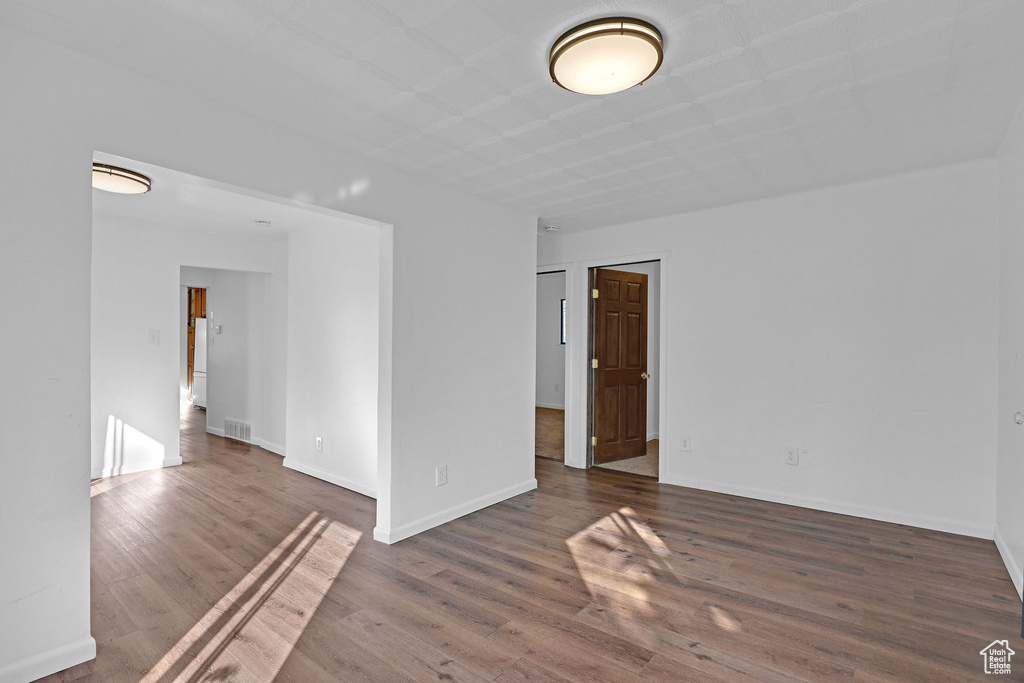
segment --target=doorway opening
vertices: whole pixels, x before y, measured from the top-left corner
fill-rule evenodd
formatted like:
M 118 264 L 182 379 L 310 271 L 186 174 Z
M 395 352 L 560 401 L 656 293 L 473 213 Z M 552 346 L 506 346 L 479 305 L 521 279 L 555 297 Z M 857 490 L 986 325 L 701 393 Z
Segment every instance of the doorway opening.
M 588 449 L 588 465 L 655 478 L 659 476 L 659 388 L 661 263 L 655 260 L 589 268 L 589 280 L 591 293 L 588 318 L 588 356 L 591 360 L 587 383 L 587 427 L 590 438 Z
M 186 309 L 185 323 L 186 329 L 186 360 L 185 397 L 197 408 L 206 408 L 206 309 L 207 291 L 205 287 L 186 287 L 185 305 Z M 198 352 L 198 368 L 197 365 L 197 341 L 200 345 Z M 197 328 L 200 332 L 197 336 Z
M 568 321 L 566 299 L 567 276 L 564 270 L 537 273 L 536 392 L 535 456 L 561 462 L 565 461 L 565 407 L 566 352 L 568 335 Z

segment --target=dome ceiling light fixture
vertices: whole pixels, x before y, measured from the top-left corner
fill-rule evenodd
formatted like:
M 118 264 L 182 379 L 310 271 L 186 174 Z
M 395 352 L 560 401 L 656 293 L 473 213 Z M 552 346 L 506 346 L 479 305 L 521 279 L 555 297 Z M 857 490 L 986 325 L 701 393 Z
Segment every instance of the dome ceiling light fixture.
M 146 176 L 130 170 L 105 164 L 93 162 L 92 184 L 93 188 L 120 194 L 143 194 L 151 191 L 151 180 Z
M 633 18 L 613 17 L 587 22 L 567 31 L 553 44 L 549 58 L 549 70 L 554 83 L 568 90 L 586 95 L 603 95 L 622 91 L 642 83 L 657 71 L 663 60 L 663 37 L 656 27 L 646 22 Z

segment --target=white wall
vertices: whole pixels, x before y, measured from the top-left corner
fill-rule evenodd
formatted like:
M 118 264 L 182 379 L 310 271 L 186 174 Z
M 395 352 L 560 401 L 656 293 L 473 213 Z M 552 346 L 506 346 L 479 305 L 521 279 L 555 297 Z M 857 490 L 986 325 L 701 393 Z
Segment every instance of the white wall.
M 289 350 L 287 376 L 287 452 L 284 465 L 373 497 L 377 496 L 379 314 L 380 296 L 379 273 L 380 229 L 352 223 L 328 229 L 308 227 L 292 231 L 289 236 L 289 269 L 287 346 Z M 316 436 L 323 438 L 323 451 L 315 450 Z
M 280 369 L 280 364 L 267 360 L 263 332 L 267 329 L 271 315 L 264 310 L 267 274 L 219 272 L 208 290 L 207 313 L 210 329 L 208 333 L 208 358 L 207 387 L 208 395 L 207 428 L 214 433 L 223 433 L 225 419 L 238 420 L 252 424 L 254 441 L 261 442 L 263 437 L 263 400 L 265 371 Z M 219 335 L 215 331 L 218 326 L 222 330 Z
M 5 295 L 5 321 L 23 323 L 24 334 L 7 334 L 0 360 L 0 377 L 8 389 L 0 393 L 0 460 L 9 474 L 0 479 L 0 634 L 0 682 L 31 680 L 88 658 L 96 652 L 89 630 L 89 437 L 90 224 L 90 188 L 80 165 L 90 161 L 91 150 L 70 110 L 54 103 L 87 101 L 85 87 L 63 78 L 48 79 L 45 69 L 31 68 L 32 55 L 18 52 L 25 44 L 0 30 L 0 81 L 6 102 L 21 101 L 18 107 L 0 107 L 0 145 L 6 156 L 0 167 L 3 210 L 0 223 L 0 289 Z
M 33 333 L 12 341 L 0 360 L 0 376 L 19 391 L 3 394 L 4 461 L 17 463 L 17 475 L 0 483 L 0 544 L 7 558 L 0 568 L 0 627 L 8 635 L 0 644 L 0 680 L 32 678 L 83 660 L 94 648 L 89 635 L 89 383 L 91 207 L 88 168 L 96 149 L 281 197 L 296 198 L 394 225 L 391 328 L 395 342 L 383 375 L 392 396 L 389 441 L 379 444 L 389 469 L 378 493 L 378 538 L 393 540 L 533 487 L 534 334 L 536 219 L 450 190 L 256 118 L 261 114 L 218 104 L 13 31 L 0 26 L 0 85 L 6 99 L 19 105 L 0 109 L 0 140 L 8 161 L 0 169 L 4 200 L 0 278 L 12 296 L 4 315 L 33 322 Z M 178 338 L 177 268 L 167 295 L 174 323 L 146 320 L 132 335 L 159 326 L 163 339 Z M 177 348 L 171 348 L 166 399 L 176 404 L 179 374 Z M 434 488 L 434 467 L 449 464 L 449 485 Z M 476 398 L 468 410 L 451 410 L 467 396 Z
M 264 374 L 261 438 L 259 443 L 263 448 L 284 456 L 286 443 L 287 389 L 287 361 L 288 351 L 287 342 L 289 315 L 288 310 L 288 287 L 289 273 L 288 269 L 289 247 L 280 241 L 271 254 L 271 272 L 267 278 L 263 308 L 266 313 L 267 326 L 259 333 L 264 345 L 267 361 L 267 370 Z
M 564 272 L 538 274 L 536 304 L 537 314 L 536 337 L 536 406 L 564 409 L 565 359 L 566 346 L 560 342 L 561 324 L 561 302 L 565 297 L 565 286 L 566 276 Z
M 996 475 L 997 511 L 996 520 L 996 541 L 1019 593 L 1024 597 L 1022 573 L 1024 566 L 1024 426 L 1015 424 L 1014 413 L 1024 410 L 1024 143 L 1024 120 L 1018 119 L 1005 140 L 999 156 L 999 378 L 998 405 L 996 420 L 998 427 L 998 449 Z
M 661 380 L 660 363 L 660 262 L 650 261 L 648 262 L 609 266 L 608 268 L 625 272 L 643 273 L 648 275 L 648 373 L 650 377 L 647 381 L 647 440 L 659 439 L 660 384 Z
M 97 214 L 93 222 L 92 305 L 92 476 L 107 476 L 180 463 L 178 409 L 179 411 L 181 348 L 181 266 L 186 264 L 268 272 L 273 266 L 272 252 L 286 243 L 261 237 L 243 241 L 231 236 L 134 221 Z M 210 402 L 246 414 L 258 421 L 263 407 L 254 405 L 255 397 L 263 398 L 243 383 L 246 370 L 235 366 L 232 340 L 227 342 L 224 354 L 211 350 L 210 363 L 226 366 L 232 380 L 210 386 Z M 212 286 L 224 279 L 225 294 L 231 293 L 231 311 L 244 311 L 249 304 L 243 302 L 247 274 L 227 276 L 214 272 L 203 279 Z M 223 414 L 214 413 L 210 425 L 223 427 Z M 158 331 L 160 344 L 150 343 L 149 330 Z M 257 348 L 252 354 L 261 359 L 265 352 Z M 213 294 L 207 308 L 214 307 L 217 294 Z M 247 336 L 257 334 L 257 328 L 246 332 Z M 238 339 L 232 327 L 230 340 Z M 236 357 L 249 359 L 247 351 Z M 262 286 L 256 296 L 263 297 Z
M 660 375 L 666 384 L 667 421 L 661 425 L 662 481 L 991 538 L 994 521 L 998 261 L 995 160 L 983 161 L 587 232 L 542 238 L 540 263 L 560 263 L 670 251 L 662 266 L 662 296 L 667 297 L 667 362 Z M 783 463 L 786 446 L 805 448 L 798 468 Z M 679 453 L 679 437 L 692 437 L 692 453 Z

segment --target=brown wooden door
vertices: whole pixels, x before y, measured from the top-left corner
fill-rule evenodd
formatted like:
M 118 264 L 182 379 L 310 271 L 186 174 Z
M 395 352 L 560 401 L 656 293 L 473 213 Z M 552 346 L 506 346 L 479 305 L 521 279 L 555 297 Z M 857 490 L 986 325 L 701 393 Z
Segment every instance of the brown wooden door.
M 646 455 L 648 279 L 648 275 L 603 269 L 597 269 L 594 286 L 599 295 L 594 301 L 594 356 L 598 366 L 594 369 L 593 424 L 596 441 L 593 460 L 596 464 Z

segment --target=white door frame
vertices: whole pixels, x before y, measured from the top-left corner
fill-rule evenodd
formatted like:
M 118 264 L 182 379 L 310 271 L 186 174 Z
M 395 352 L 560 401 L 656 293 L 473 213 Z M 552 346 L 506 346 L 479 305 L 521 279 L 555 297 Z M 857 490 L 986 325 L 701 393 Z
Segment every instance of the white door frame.
M 575 274 L 575 263 L 557 263 L 537 267 L 537 275 L 544 273 L 565 272 L 566 326 L 565 372 L 563 382 L 565 401 L 565 411 L 564 448 L 565 458 L 564 463 L 570 466 L 585 467 L 585 465 L 578 465 L 569 462 L 569 454 L 577 447 L 574 440 L 575 434 L 569 425 L 569 418 L 572 413 L 569 406 L 570 388 L 575 378 L 571 366 L 570 359 L 574 357 L 574 351 L 578 342 L 574 340 L 573 331 L 575 327 L 573 323 L 573 314 L 577 307 L 570 284 Z
M 588 301 L 590 294 L 589 272 L 591 268 L 615 266 L 647 261 L 660 261 L 660 270 L 659 399 L 659 443 L 671 443 L 672 434 L 668 422 L 668 332 L 669 326 L 668 289 L 671 250 L 605 257 L 568 263 L 548 264 L 537 267 L 537 273 L 561 270 L 566 271 L 567 324 L 566 373 L 566 427 L 565 466 L 587 468 L 587 406 L 589 310 Z M 666 457 L 659 457 L 659 480 L 665 477 L 666 470 Z M 662 452 L 668 453 L 669 449 L 663 447 Z

